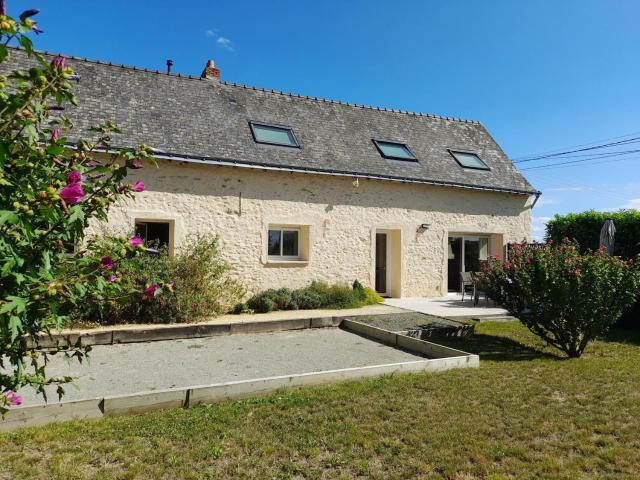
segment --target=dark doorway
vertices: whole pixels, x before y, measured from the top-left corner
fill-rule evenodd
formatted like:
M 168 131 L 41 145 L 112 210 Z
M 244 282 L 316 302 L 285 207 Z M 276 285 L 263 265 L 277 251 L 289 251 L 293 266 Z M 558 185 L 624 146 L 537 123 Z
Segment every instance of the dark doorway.
M 388 262 L 387 253 L 388 235 L 385 233 L 376 233 L 375 271 L 375 291 L 381 295 L 388 295 L 388 284 L 387 280 L 388 274 Z

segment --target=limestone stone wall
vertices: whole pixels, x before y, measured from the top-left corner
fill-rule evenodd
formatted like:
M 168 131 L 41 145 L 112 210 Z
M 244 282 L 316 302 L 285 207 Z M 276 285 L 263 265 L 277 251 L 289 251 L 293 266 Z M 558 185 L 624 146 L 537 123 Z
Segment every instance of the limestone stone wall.
M 233 274 L 247 285 L 252 292 L 273 287 L 299 287 L 316 280 L 352 282 L 356 278 L 369 287 L 374 285 L 375 231 L 379 228 L 394 232 L 392 296 L 434 296 L 446 293 L 447 262 L 446 251 L 448 233 L 490 234 L 492 252 L 500 253 L 505 242 L 530 240 L 530 198 L 520 195 L 465 189 L 361 179 L 354 186 L 354 178 L 313 175 L 162 161 L 157 169 L 150 167 L 132 172 L 131 181 L 140 180 L 146 184 L 146 191 L 112 209 L 107 226 L 93 226 L 94 231 L 106 228 L 112 232 L 130 233 L 136 219 L 165 220 L 172 222 L 173 247 L 178 249 L 185 236 L 191 233 L 216 233 L 221 237 L 224 257 L 233 265 Z M 269 263 L 266 252 L 266 238 L 268 225 L 301 225 L 308 236 L 308 258 L 303 262 Z M 431 224 L 427 229 L 421 229 L 420 224 Z

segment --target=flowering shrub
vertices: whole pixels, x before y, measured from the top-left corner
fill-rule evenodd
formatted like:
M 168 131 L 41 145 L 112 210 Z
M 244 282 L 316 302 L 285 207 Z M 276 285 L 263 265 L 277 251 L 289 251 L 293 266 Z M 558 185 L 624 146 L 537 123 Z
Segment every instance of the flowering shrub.
M 144 185 L 129 185 L 124 182 L 129 168 L 137 168 L 150 158 L 151 149 L 143 145 L 135 149 L 115 149 L 109 141 L 118 128 L 109 123 L 92 128 L 95 139 L 71 142 L 67 135 L 72 123 L 59 111 L 73 101 L 72 84 L 74 73 L 63 57 L 57 57 L 50 62 L 33 50 L 27 32 L 40 32 L 32 18 L 38 11 L 28 10 L 16 20 L 5 15 L 4 0 L 0 0 L 0 65 L 8 59 L 11 51 L 5 46 L 11 41 L 17 41 L 32 61 L 32 69 L 11 71 L 0 77 L 0 414 L 17 401 L 14 392 L 28 384 L 44 396 L 46 384 L 58 384 L 58 395 L 64 394 L 62 384 L 71 379 L 67 377 L 48 377 L 45 372 L 48 352 L 27 351 L 27 340 L 37 343 L 39 334 L 63 327 L 76 307 L 85 304 L 87 295 L 95 291 L 110 290 L 109 261 L 99 262 L 82 252 L 70 253 L 81 241 L 89 220 L 106 220 L 108 207 L 121 197 L 128 197 L 143 189 Z M 62 351 L 53 352 L 80 359 L 86 351 L 81 348 L 67 348 Z
M 483 275 L 488 287 L 489 296 L 523 322 L 532 332 L 571 357 L 579 357 L 589 342 L 606 331 L 634 301 L 640 290 L 640 270 L 633 260 L 625 261 L 605 253 L 604 249 L 580 254 L 575 243 L 566 238 L 560 243 L 550 242 L 536 246 L 515 244 L 506 261 L 491 257 Z
M 241 299 L 245 292 L 244 287 L 227 275 L 230 266 L 220 258 L 219 241 L 217 237 L 193 236 L 186 239 L 179 251 L 172 256 L 144 244 L 142 239 L 136 236 L 129 238 L 107 237 L 92 239 L 87 246 L 94 263 L 101 263 L 105 279 L 118 290 L 114 293 L 108 288 L 93 293 L 92 300 L 81 314 L 81 319 L 102 324 L 193 322 L 227 312 Z

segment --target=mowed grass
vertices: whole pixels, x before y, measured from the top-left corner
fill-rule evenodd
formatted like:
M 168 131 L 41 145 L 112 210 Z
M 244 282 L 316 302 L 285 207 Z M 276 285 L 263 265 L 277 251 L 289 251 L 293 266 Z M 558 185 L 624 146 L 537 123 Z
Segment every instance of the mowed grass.
M 434 374 L 411 374 L 288 392 L 257 399 L 89 422 L 62 423 L 0 435 L 0 478 L 23 479 L 85 479 L 324 478 L 524 479 L 529 478 L 640 478 L 640 331 L 619 330 L 590 346 L 582 359 L 563 360 L 542 345 L 518 323 L 480 323 L 471 339 L 446 341 L 453 346 L 481 354 L 480 370 L 457 370 Z

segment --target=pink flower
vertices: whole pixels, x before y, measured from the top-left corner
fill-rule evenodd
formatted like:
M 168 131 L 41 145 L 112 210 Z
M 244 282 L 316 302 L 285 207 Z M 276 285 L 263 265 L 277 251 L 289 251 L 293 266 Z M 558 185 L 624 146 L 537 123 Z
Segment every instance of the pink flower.
M 74 170 L 74 171 L 69 172 L 67 176 L 67 180 L 69 184 L 80 183 L 82 180 L 82 176 L 80 172 Z
M 60 197 L 68 204 L 71 205 L 79 203 L 85 196 L 85 193 L 80 183 L 70 183 L 70 184 L 62 188 L 59 192 Z
M 50 63 L 51 67 L 55 68 L 66 69 L 68 65 L 67 59 L 61 56 L 56 56 Z
M 145 186 L 143 182 L 139 181 L 136 181 L 133 186 L 133 190 L 136 192 L 141 192 L 145 190 Z
M 112 270 L 114 265 L 113 264 L 112 258 L 108 256 L 103 256 L 101 259 L 102 268 L 103 268 L 107 270 Z
M 142 163 L 137 161 L 133 161 L 129 166 L 129 168 L 134 169 L 140 169 L 144 168 L 143 164 Z
M 136 247 L 142 246 L 144 244 L 144 240 L 140 237 L 138 236 L 134 236 L 129 239 L 129 245 Z
M 145 289 L 144 294 L 147 298 L 153 298 L 155 295 L 156 291 L 160 288 L 159 285 L 155 284 L 151 284 Z
M 117 280 L 117 276 L 112 274 L 108 277 L 108 281 L 112 283 L 116 281 Z
M 60 130 L 56 128 L 53 128 L 51 132 L 51 141 L 54 142 L 55 142 L 61 137 Z
M 4 394 L 4 395 L 9 401 L 12 406 L 18 406 L 22 404 L 22 397 L 18 395 L 14 392 L 10 390 L 7 390 Z
M 567 265 L 572 263 L 571 260 L 572 259 L 566 258 L 564 261 L 565 265 L 566 263 Z

